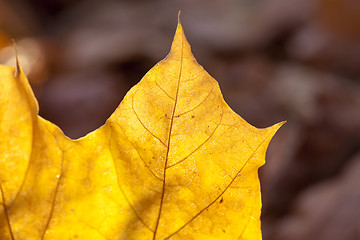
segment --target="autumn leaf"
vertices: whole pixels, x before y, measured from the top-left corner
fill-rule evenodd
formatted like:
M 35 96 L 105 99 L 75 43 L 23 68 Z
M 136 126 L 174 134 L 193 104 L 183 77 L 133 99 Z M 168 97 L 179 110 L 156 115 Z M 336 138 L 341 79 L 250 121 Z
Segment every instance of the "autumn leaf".
M 38 105 L 26 77 L 18 64 L 16 68 L 0 66 L 0 191 L 0 239 L 22 240 L 65 239 L 261 239 L 260 220 L 261 201 L 258 168 L 264 164 L 266 150 L 270 140 L 282 123 L 263 129 L 254 128 L 230 109 L 223 99 L 217 82 L 195 61 L 179 20 L 170 54 L 150 70 L 137 85 L 130 90 L 116 110 L 103 126 L 81 139 L 72 140 L 65 136 L 57 126 L 38 116 Z

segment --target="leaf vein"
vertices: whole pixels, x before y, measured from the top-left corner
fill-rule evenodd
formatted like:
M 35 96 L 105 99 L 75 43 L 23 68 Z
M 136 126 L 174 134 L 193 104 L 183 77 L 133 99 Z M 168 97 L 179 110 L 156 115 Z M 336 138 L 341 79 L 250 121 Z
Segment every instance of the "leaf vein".
M 1 181 L 0 184 L 0 188 L 2 199 L 2 203 L 3 207 L 6 220 L 9 230 L 11 237 L 12 240 L 14 240 L 15 239 L 13 234 L 10 222 L 10 220 L 7 209 L 6 205 L 5 196 L 2 186 Z
M 132 141 L 131 142 L 128 136 L 127 136 L 121 127 L 120 125 L 120 128 L 124 135 L 128 141 L 130 143 L 137 153 L 140 159 L 141 159 L 145 166 L 151 173 L 155 178 L 161 181 L 163 181 L 163 179 L 158 176 L 154 173 L 150 167 L 145 161 L 141 155 L 139 151 L 134 145 Z
M 193 111 L 203 104 L 207 99 L 209 97 L 213 90 L 213 87 L 209 92 L 208 94 L 198 105 L 193 108 L 189 110 L 179 114 L 174 117 L 179 117 L 183 115 Z
M 238 240 L 240 240 L 246 229 L 246 228 L 248 225 L 250 221 L 251 217 L 249 217 L 247 222 L 244 227 L 242 232 L 240 234 L 238 238 Z M 251 211 L 250 215 L 252 215 L 253 209 L 251 209 Z
M 62 180 L 63 174 L 63 165 L 64 155 L 64 151 L 62 151 L 62 155 L 61 166 L 60 172 L 57 183 L 55 189 L 51 205 L 51 207 L 48 219 L 45 225 L 45 227 L 42 234 L 41 240 L 43 240 L 48 229 L 52 218 L 53 216 L 55 205 L 56 199 L 58 192 L 61 180 Z M 58 145 L 60 148 L 59 144 Z
M 255 150 L 249 157 L 237 173 L 232 179 L 229 183 L 219 195 L 211 202 L 206 206 L 190 219 L 179 228 L 175 231 L 169 235 L 165 238 L 163 239 L 165 240 L 170 238 L 176 234 L 187 226 L 200 215 L 207 209 L 213 205 L 229 188 L 235 180 L 240 174 L 244 168 L 260 147 L 270 135 L 269 133 L 269 135 L 265 137 L 261 143 L 259 144 Z
M 204 143 L 201 143 L 198 147 L 185 157 L 179 161 L 167 167 L 168 168 L 174 167 L 175 166 L 179 164 L 184 161 L 193 154 L 197 151 L 207 142 L 211 139 L 218 128 L 221 124 L 223 116 L 223 110 L 222 112 L 220 122 L 218 123 L 212 132 L 207 139 L 202 142 Z
M 121 186 L 120 182 L 119 181 L 119 175 L 115 168 L 115 171 L 117 178 L 117 183 L 119 188 L 127 203 L 136 216 L 144 226 L 152 232 L 154 232 L 145 222 L 137 212 L 135 208 L 134 208 L 130 202 Z M 117 163 L 116 165 L 115 159 L 113 155 L 112 151 L 110 151 L 111 156 L 115 167 L 116 167 Z M 110 142 L 111 140 L 112 132 L 110 129 Z M 127 138 L 130 143 L 132 143 L 131 142 L 125 134 L 124 134 Z M 111 144 L 109 141 L 109 146 L 111 146 Z M 122 130 L 121 127 L 120 129 Z M 150 168 L 149 170 L 151 171 Z
M 147 132 L 148 132 L 162 144 L 166 147 L 168 146 L 158 137 L 149 130 L 141 120 L 137 112 L 135 111 L 134 106 L 134 97 L 135 93 L 132 97 L 132 110 L 134 113 L 136 117 L 140 123 L 144 128 Z
M 124 197 L 129 206 L 136 216 L 145 227 L 152 232 L 154 232 L 154 230 L 149 227 L 141 217 L 138 213 L 134 207 L 130 202 L 125 193 L 120 184 L 118 184 L 119 188 L 122 193 L 122 194 Z
M 175 100 L 172 96 L 165 91 L 158 83 L 159 82 L 155 81 L 156 85 L 167 95 L 170 99 Z
M 159 210 L 156 222 L 155 229 L 153 237 L 153 240 L 155 240 L 160 220 L 163 205 L 165 193 L 166 179 L 166 172 L 169 155 L 172 131 L 176 108 L 178 99 L 180 83 L 182 74 L 183 62 L 183 54 L 184 48 L 183 43 L 184 43 L 183 39 L 183 35 L 181 35 L 181 51 L 180 62 L 179 73 L 178 77 L 177 86 L 174 104 L 172 113 L 170 121 L 170 126 L 169 130 L 167 148 L 163 173 L 163 181 L 162 192 L 160 202 Z

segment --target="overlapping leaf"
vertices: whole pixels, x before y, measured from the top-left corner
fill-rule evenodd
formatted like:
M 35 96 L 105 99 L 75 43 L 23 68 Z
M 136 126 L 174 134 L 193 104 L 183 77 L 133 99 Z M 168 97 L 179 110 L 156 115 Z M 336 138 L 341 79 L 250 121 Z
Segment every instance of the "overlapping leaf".
M 81 139 L 73 140 L 66 137 L 58 127 L 38 116 L 38 106 L 24 73 L 17 66 L 18 74 L 13 68 L 0 66 L 0 191 L 0 239 L 87 239 L 261 239 L 260 222 L 260 189 L 257 170 L 263 164 L 268 143 L 281 124 L 265 129 L 258 129 L 250 125 L 230 109 L 224 101 L 217 83 L 195 60 L 179 22 L 170 53 L 167 57 L 152 68 L 137 85 L 132 88 L 105 125 Z

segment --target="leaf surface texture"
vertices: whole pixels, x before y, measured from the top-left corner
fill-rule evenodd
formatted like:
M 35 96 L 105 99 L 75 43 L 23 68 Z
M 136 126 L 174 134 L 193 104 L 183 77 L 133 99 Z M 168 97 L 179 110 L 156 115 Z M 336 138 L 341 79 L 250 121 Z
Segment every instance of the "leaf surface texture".
M 282 123 L 263 129 L 253 127 L 230 109 L 223 99 L 217 82 L 196 62 L 179 21 L 169 55 L 150 70 L 137 85 L 130 90 L 116 110 L 103 126 L 81 139 L 73 140 L 66 137 L 58 127 L 38 115 L 38 105 L 26 77 L 19 66 L 15 68 L 0 66 L 0 216 L 0 240 L 86 239 L 261 239 L 260 220 L 261 201 L 258 168 L 264 164 L 266 150 L 270 140 Z

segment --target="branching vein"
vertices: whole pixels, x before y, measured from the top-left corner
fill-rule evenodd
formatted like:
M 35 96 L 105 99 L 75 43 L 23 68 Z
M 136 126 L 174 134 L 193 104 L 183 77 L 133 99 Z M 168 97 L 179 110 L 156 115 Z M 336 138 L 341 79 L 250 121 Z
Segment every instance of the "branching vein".
M 161 143 L 166 147 L 168 146 L 158 137 L 149 130 L 141 120 L 134 108 L 134 97 L 135 93 L 132 97 L 132 109 L 137 118 L 140 123 L 144 128 L 144 129 L 148 132 Z
M 166 179 L 166 169 L 168 161 L 170 149 L 171 137 L 175 113 L 178 99 L 180 83 L 181 78 L 182 74 L 183 60 L 183 37 L 182 35 L 181 47 L 181 51 L 180 66 L 176 93 L 175 100 L 171 116 L 170 122 L 170 126 L 169 130 L 167 148 L 166 155 L 165 159 L 164 168 L 162 192 L 160 203 L 159 210 L 156 222 L 155 229 L 153 237 L 153 240 L 155 240 L 161 216 L 165 193 Z
M 62 153 L 61 167 L 60 170 L 60 174 L 57 176 L 55 176 L 59 178 L 58 179 L 55 189 L 51 205 L 51 207 L 50 211 L 49 216 L 42 234 L 41 240 L 43 240 L 49 227 L 51 220 L 53 216 L 56 200 L 56 199 L 58 192 L 61 180 L 62 180 L 63 174 L 63 166 L 64 154 L 64 150 Z
M 175 166 L 189 158 L 189 157 L 197 151 L 207 142 L 211 139 L 216 131 L 220 125 L 222 120 L 223 114 L 221 114 L 221 118 L 219 123 L 216 126 L 212 132 L 208 137 L 208 138 L 189 154 L 185 157 L 177 162 L 173 164 L 168 166 L 167 168 L 170 168 Z
M 213 89 L 211 89 L 206 97 L 197 105 L 193 108 L 177 115 L 174 117 L 179 117 L 183 115 L 193 111 L 203 104 L 208 98 L 211 94 Z
M 12 231 L 9 217 L 6 205 L 5 196 L 2 186 L 1 181 L 0 183 L 0 189 L 1 193 L 4 212 L 6 220 L 9 230 L 11 237 L 12 240 L 14 240 L 15 239 L 13 235 L 13 232 Z
M 158 83 L 159 82 L 155 81 L 156 85 L 167 95 L 170 99 L 175 100 L 172 96 L 165 91 Z
M 130 141 L 129 137 L 125 134 L 120 125 L 120 129 L 122 130 L 124 135 L 127 139 L 129 143 L 130 143 L 137 153 L 140 159 L 141 159 L 145 166 L 155 178 L 161 181 L 163 181 L 163 179 L 156 175 L 150 167 L 145 161 L 141 155 L 139 151 L 134 145 L 132 141 Z M 111 139 L 111 136 L 110 137 Z
M 259 148 L 265 141 L 269 136 L 269 135 L 264 138 L 264 139 L 257 147 L 255 150 L 246 161 L 237 173 L 232 179 L 229 183 L 219 195 L 211 202 L 201 210 L 184 224 L 179 228 L 163 240 L 165 240 L 170 238 L 179 232 L 183 229 L 189 224 L 193 221 L 207 209 L 211 206 L 219 199 L 223 196 L 223 195 L 229 188 L 240 174 L 245 167 L 252 158 Z
M 119 175 L 117 171 L 115 169 L 115 174 L 116 172 L 118 186 L 127 203 L 136 216 L 144 226 L 152 232 L 154 232 L 145 222 L 137 212 L 136 210 L 130 202 L 121 186 L 120 182 L 119 181 Z M 113 153 L 114 152 L 110 151 L 111 155 L 114 165 L 115 166 L 116 166 L 115 157 L 114 159 Z M 112 132 L 110 130 L 110 140 L 111 142 L 112 137 L 111 139 Z M 152 172 L 150 168 L 149 170 Z M 129 138 L 128 141 L 130 142 Z M 110 143 L 108 144 L 111 145 Z

